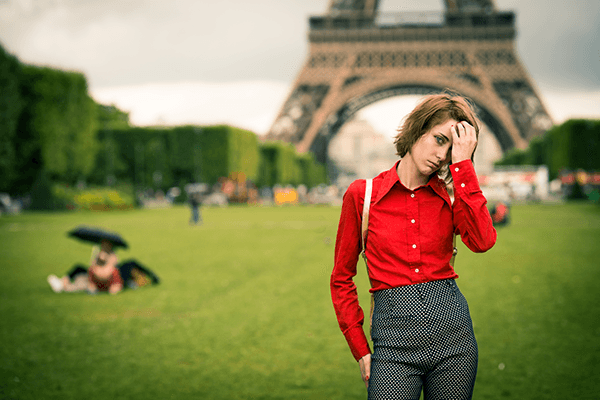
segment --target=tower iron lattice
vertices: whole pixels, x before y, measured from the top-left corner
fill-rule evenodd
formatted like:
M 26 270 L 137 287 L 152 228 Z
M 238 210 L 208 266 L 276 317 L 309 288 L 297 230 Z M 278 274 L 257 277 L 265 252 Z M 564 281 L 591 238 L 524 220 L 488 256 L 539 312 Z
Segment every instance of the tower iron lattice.
M 515 47 L 515 14 L 510 11 L 498 11 L 492 0 L 444 0 L 445 10 L 441 12 L 399 13 L 395 14 L 378 12 L 379 0 L 330 0 L 328 14 L 309 18 L 309 55 L 267 136 L 270 140 L 282 140 L 294 144 L 299 152 L 311 151 L 319 161 L 326 162 L 328 144 L 343 124 L 362 108 L 380 100 L 401 95 L 434 93 L 448 90 L 466 96 L 472 100 L 480 118 L 493 132 L 503 151 L 513 148 L 525 148 L 530 139 L 542 134 L 552 126 L 552 121 L 542 102 L 532 81 L 517 55 Z

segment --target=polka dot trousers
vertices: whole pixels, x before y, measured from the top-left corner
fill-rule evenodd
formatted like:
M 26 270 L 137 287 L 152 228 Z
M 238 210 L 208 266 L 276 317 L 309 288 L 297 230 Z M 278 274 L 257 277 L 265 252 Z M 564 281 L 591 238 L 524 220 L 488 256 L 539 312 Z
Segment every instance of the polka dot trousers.
M 374 293 L 375 304 L 374 308 L 371 333 L 374 347 L 368 391 L 368 399 L 395 399 L 418 400 L 423 389 L 425 400 L 444 400 L 471 399 L 477 370 L 478 351 L 467 302 L 453 279 L 442 280 L 378 291 Z

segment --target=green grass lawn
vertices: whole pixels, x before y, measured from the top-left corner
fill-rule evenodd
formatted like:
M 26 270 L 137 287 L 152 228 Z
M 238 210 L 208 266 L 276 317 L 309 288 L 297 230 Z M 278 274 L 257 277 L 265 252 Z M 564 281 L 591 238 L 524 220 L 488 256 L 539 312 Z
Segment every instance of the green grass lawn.
M 240 207 L 203 209 L 204 226 L 188 226 L 189 210 L 182 206 L 171 209 L 97 213 L 91 212 L 48 214 L 33 213 L 0 217 L 0 399 L 364 399 L 367 395 L 356 364 L 338 328 L 328 292 L 339 207 L 298 207 L 264 208 Z M 471 254 L 461 243 L 457 260 L 458 283 L 469 302 L 481 353 L 474 399 L 594 399 L 600 396 L 600 208 L 587 204 L 514 206 L 511 225 L 498 230 L 498 244 L 486 254 Z M 66 236 L 66 232 L 80 224 L 98 225 L 120 232 L 130 244 L 130 249 L 117 252 L 121 259 L 135 258 L 155 271 L 163 281 L 157 286 L 126 291 L 118 295 L 53 294 L 46 281 L 47 274 L 63 275 L 75 262 L 88 263 L 91 247 Z M 367 276 L 361 263 L 358 283 L 362 302 L 368 305 Z

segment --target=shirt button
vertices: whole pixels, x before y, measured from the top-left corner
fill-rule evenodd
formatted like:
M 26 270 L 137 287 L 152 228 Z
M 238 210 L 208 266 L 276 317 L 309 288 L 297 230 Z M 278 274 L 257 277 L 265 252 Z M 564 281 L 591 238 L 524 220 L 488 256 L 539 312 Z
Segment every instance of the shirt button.
M 415 197 L 414 192 L 412 195 L 411 193 L 411 198 L 414 198 Z
M 455 172 L 458 172 L 459 170 L 459 169 L 457 166 L 455 169 Z
M 464 188 L 465 186 L 464 182 L 463 184 L 462 182 L 461 187 Z
M 415 268 L 415 272 L 418 273 L 419 271 L 418 267 L 416 270 Z
M 417 247 L 416 244 L 413 244 L 412 247 L 414 249 Z
M 412 219 L 411 222 L 412 223 L 414 224 L 415 223 L 415 219 Z

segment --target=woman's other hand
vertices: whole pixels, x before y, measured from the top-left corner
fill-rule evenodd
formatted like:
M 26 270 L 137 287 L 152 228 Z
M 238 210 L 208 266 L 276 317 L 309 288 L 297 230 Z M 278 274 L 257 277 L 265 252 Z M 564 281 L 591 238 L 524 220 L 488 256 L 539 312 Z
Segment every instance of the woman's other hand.
M 455 126 L 457 127 L 451 129 L 453 137 L 452 150 L 452 162 L 457 163 L 471 158 L 477 145 L 477 138 L 475 128 L 466 121 L 461 121 Z
M 368 354 L 364 356 L 359 360 L 359 365 L 360 367 L 362 380 L 363 380 L 367 388 L 368 388 L 369 378 L 370 380 L 371 358 L 371 354 Z

